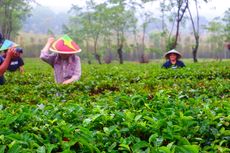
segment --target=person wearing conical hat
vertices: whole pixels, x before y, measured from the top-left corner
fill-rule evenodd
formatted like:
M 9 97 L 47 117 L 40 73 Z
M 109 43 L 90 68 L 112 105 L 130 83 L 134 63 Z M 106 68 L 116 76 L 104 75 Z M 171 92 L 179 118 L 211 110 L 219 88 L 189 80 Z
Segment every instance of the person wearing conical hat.
M 41 51 L 40 58 L 47 63 L 51 65 L 54 69 L 55 79 L 56 83 L 63 84 L 69 84 L 74 82 L 80 79 L 81 73 L 81 66 L 80 57 L 76 55 L 74 55 L 82 50 L 79 47 L 68 35 L 64 35 L 64 36 L 55 41 L 54 37 L 50 37 L 47 42 L 43 49 Z M 53 52 L 54 53 L 49 53 L 49 50 Z
M 171 50 L 166 53 L 165 54 L 164 56 L 167 60 L 163 65 L 162 67 L 167 68 L 175 68 L 173 69 L 178 68 L 185 67 L 185 64 L 181 61 L 179 60 L 182 56 L 180 52 L 179 52 L 174 49 L 172 50 Z
M 7 50 L 5 58 L 4 59 L 1 55 L 0 58 L 0 85 L 3 85 L 5 81 L 4 77 L 4 73 L 5 73 L 10 63 L 11 59 L 17 57 L 16 47 L 15 49 L 16 44 L 11 41 L 7 40 L 4 40 L 4 39 L 1 34 L 0 32 L 0 52 Z

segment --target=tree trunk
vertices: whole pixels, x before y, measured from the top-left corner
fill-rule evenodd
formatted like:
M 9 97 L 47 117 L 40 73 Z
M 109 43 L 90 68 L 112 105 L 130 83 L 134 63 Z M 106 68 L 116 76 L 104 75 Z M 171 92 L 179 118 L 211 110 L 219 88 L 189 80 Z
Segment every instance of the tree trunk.
M 89 64 L 93 63 L 91 61 L 89 49 L 89 43 L 87 39 L 86 41 L 86 48 L 88 60 L 88 64 Z
M 95 52 L 95 57 L 99 64 L 102 64 L 100 55 L 96 53 Z
M 177 20 L 176 18 L 177 23 L 177 27 L 176 31 L 175 40 L 172 46 L 170 46 L 171 48 L 169 49 L 173 49 L 176 48 L 179 35 L 180 24 L 183 18 L 187 8 L 188 8 L 188 3 L 180 2 L 178 2 L 178 4 L 177 8 L 178 6 L 177 11 Z M 182 8 L 183 4 L 185 4 L 184 8 Z
M 197 57 L 197 53 L 199 46 L 199 36 L 197 36 L 195 37 L 196 41 L 195 47 L 192 48 L 192 52 L 193 50 L 192 54 L 193 52 L 193 60 L 195 63 L 198 62 Z
M 195 26 L 194 19 L 193 19 L 191 11 L 189 7 L 187 7 L 188 9 L 189 14 L 193 29 L 193 32 L 195 40 L 195 45 L 192 49 L 193 59 L 194 63 L 198 62 L 197 58 L 197 54 L 199 46 L 199 16 L 198 5 L 197 0 L 195 0 L 196 10 L 196 28 Z M 189 0 L 187 0 L 186 4 L 187 2 L 187 6 L 189 2 L 187 1 Z
M 161 11 L 162 15 L 161 17 L 162 21 L 162 30 L 164 33 L 165 29 L 165 7 L 164 5 L 162 9 L 161 7 Z M 163 3 L 161 4 L 165 5 L 165 0 L 163 0 Z
M 3 21 L 2 28 L 2 33 L 4 38 L 6 39 L 10 39 L 12 30 L 13 30 L 12 26 L 13 22 L 12 15 L 13 17 L 12 10 L 9 10 L 10 6 L 10 4 L 6 3 L 8 4 L 2 4 L 4 5 L 3 9 L 4 9 Z
M 7 20 L 7 16 L 6 18 L 7 14 L 7 7 L 8 6 L 4 5 L 4 13 L 3 18 L 2 31 L 3 37 L 6 38 L 6 34 Z
M 9 23 L 7 31 L 7 38 L 10 39 L 11 39 L 11 34 L 13 29 L 12 25 L 13 26 L 12 12 L 10 12 L 9 15 Z
M 120 46 L 117 51 L 118 52 L 119 60 L 120 64 L 123 64 L 123 45 L 120 45 Z
M 137 29 L 135 25 L 133 32 L 134 38 L 133 52 L 131 59 L 134 60 L 139 57 L 137 55 L 138 53 L 138 46 L 137 33 Z
M 125 63 L 123 61 L 123 43 L 122 36 L 124 35 L 120 34 L 119 30 L 117 30 L 117 44 L 118 48 L 117 51 L 119 59 L 119 63 L 121 64 Z
M 142 44 L 142 54 L 146 53 L 145 52 L 145 39 L 146 29 L 146 25 L 143 25 L 143 31 Z
M 177 27 L 176 31 L 175 40 L 172 46 L 169 47 L 171 47 L 170 50 L 175 49 L 177 45 L 178 38 L 179 34 L 180 22 L 181 21 L 177 20 Z
M 98 36 L 97 36 L 94 41 L 94 51 L 95 57 L 99 64 L 102 64 L 101 60 L 101 56 L 97 53 L 97 46 Z

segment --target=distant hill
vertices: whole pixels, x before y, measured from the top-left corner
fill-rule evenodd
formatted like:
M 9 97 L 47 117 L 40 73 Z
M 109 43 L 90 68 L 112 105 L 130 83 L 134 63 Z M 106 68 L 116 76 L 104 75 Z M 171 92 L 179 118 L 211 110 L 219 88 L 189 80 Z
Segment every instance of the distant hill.
M 44 34 L 48 34 L 46 33 L 51 30 L 52 31 L 56 34 L 61 34 L 62 32 L 62 28 L 63 24 L 67 24 L 69 19 L 69 15 L 66 13 L 57 13 L 53 12 L 50 8 L 41 6 L 36 6 L 32 11 L 31 15 L 24 23 L 23 27 L 23 31 L 28 32 Z

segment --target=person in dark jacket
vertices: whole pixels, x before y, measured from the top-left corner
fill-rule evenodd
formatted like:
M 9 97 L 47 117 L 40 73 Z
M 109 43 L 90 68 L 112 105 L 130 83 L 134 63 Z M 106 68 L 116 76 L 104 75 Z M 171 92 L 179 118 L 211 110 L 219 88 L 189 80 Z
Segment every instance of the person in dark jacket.
M 16 51 L 17 57 L 12 58 L 10 62 L 10 65 L 8 67 L 8 71 L 13 72 L 17 71 L 19 70 L 22 75 L 24 72 L 24 62 L 21 56 L 23 54 L 23 50 L 22 48 L 18 48 L 17 46 Z M 5 58 L 5 56 L 7 52 L 8 51 L 5 51 L 5 55 L 2 56 Z
M 10 62 L 12 58 L 16 58 L 18 56 L 16 50 L 17 49 L 13 46 L 6 48 L 3 47 L 3 45 L 5 41 L 0 32 L 0 52 L 7 49 L 7 53 L 5 54 L 5 58 L 3 58 L 0 54 L 0 85 L 3 85 L 5 81 L 4 77 L 4 73 L 5 73 L 7 69 L 10 64 Z
M 166 53 L 165 53 L 164 57 L 167 59 L 169 59 L 161 66 L 164 68 L 171 68 L 175 69 L 176 68 L 180 68 L 185 67 L 185 65 L 182 61 L 178 60 L 182 57 L 181 53 L 180 53 L 174 49 L 172 50 L 171 50 Z

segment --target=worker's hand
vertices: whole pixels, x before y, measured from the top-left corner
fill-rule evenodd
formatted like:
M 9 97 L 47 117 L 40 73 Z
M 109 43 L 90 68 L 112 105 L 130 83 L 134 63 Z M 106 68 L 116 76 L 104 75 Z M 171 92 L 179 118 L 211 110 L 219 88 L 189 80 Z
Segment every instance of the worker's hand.
M 20 54 L 17 52 L 15 47 L 11 47 L 13 48 L 9 48 L 6 54 L 6 57 L 14 58 L 19 57 Z
M 47 41 L 47 43 L 51 45 L 55 40 L 55 38 L 53 37 L 49 37 Z
M 64 81 L 62 84 L 66 85 L 72 83 L 74 81 L 71 79 L 67 79 L 69 80 Z
M 51 46 L 55 40 L 55 38 L 51 36 L 52 37 L 49 37 L 46 44 L 42 50 L 42 52 L 47 52 L 47 54 Z

